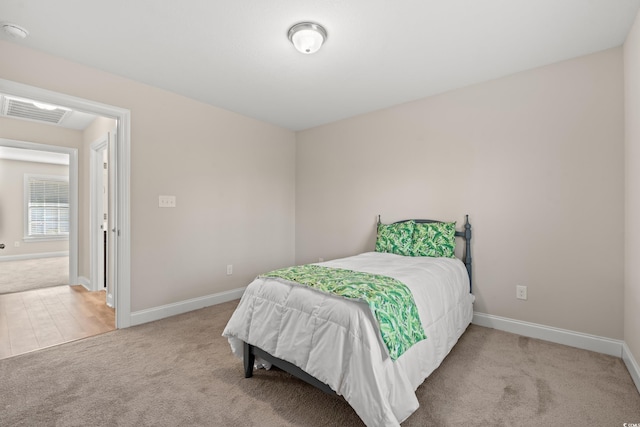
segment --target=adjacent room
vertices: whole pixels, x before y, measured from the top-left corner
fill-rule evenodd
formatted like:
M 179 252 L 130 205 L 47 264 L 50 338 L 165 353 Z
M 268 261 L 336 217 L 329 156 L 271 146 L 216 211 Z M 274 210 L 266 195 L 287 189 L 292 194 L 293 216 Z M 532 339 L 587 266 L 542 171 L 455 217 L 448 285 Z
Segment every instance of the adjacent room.
M 115 310 L 110 282 L 108 240 L 109 195 L 108 188 L 108 154 L 105 130 L 116 125 L 112 120 L 0 93 L 0 117 L 5 136 L 11 131 L 12 139 L 0 138 L 0 205 L 2 209 L 1 233 L 3 242 L 0 272 L 0 302 L 3 334 L 0 343 L 0 357 L 7 357 L 94 335 L 115 329 Z M 84 144 L 91 147 L 96 134 L 100 136 L 97 142 L 103 142 L 104 149 L 94 155 L 100 159 L 96 167 L 89 167 L 100 180 L 99 188 L 93 193 L 99 193 L 99 208 L 91 209 L 98 220 L 89 221 L 90 212 L 82 209 L 79 216 L 77 190 L 78 185 L 76 149 Z M 78 261 L 77 250 L 70 251 L 70 232 L 89 224 L 95 225 L 96 237 L 90 239 L 91 252 L 97 253 L 90 272 L 99 272 L 93 280 L 76 276 L 74 266 Z
M 88 292 L 99 292 L 113 312 L 113 331 L 20 354 L 0 353 L 0 424 L 111 425 L 403 425 L 640 425 L 640 250 L 640 26 L 640 0 L 505 0 L 402 2 L 373 1 L 191 2 L 96 2 L 8 0 L 0 5 L 0 95 L 98 117 L 81 131 L 0 115 L 0 148 L 44 148 L 69 154 L 69 167 L 39 162 L 47 171 L 18 171 L 14 177 L 68 175 L 70 219 L 67 240 L 53 239 L 41 253 L 68 256 L 65 279 Z M 356 300 L 322 309 L 332 299 L 285 275 L 319 267 L 402 279 L 415 300 L 410 329 L 421 319 L 424 334 L 397 352 L 388 344 L 387 326 L 337 327 L 340 310 L 372 326 L 378 309 Z M 22 223 L 6 226 L 9 218 L 25 216 L 0 197 L 0 281 L 29 242 Z M 442 270 L 450 263 L 457 279 L 418 280 L 402 269 L 423 270 L 422 261 Z M 457 309 L 427 305 L 420 286 L 458 295 Z M 0 195 L 21 189 L 8 176 L 16 161 L 0 159 Z M 0 352 L 13 339 L 6 320 L 11 304 L 0 301 Z M 246 321 L 260 304 L 284 318 Z M 268 296 L 256 282 L 278 295 L 299 295 L 285 304 Z M 311 336 L 321 348 L 298 354 Z M 339 341 L 343 329 L 345 340 L 364 336 L 362 345 Z M 264 278 L 277 273 L 277 286 Z M 438 243 L 435 253 L 423 247 Z M 97 172 L 105 162 L 109 173 Z

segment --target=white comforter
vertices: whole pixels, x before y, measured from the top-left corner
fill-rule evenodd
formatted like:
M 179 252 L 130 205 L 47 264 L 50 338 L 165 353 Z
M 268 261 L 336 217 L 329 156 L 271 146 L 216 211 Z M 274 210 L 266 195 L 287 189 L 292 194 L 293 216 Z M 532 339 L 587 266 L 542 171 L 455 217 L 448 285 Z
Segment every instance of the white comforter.
M 365 303 L 341 298 L 277 279 L 258 278 L 249 285 L 223 333 L 229 340 L 233 353 L 242 359 L 244 341 L 260 348 L 277 357 L 292 363 L 328 385 L 347 400 L 367 426 L 397 426 L 420 407 L 414 391 L 440 364 L 472 320 L 474 296 L 469 293 L 469 279 L 464 265 L 459 259 L 416 257 L 406 257 L 385 253 L 370 252 L 346 258 L 325 262 L 320 265 L 386 275 L 397 279 L 409 287 L 412 291 L 427 338 L 413 346 L 394 362 L 390 358 L 380 336 L 372 313 Z

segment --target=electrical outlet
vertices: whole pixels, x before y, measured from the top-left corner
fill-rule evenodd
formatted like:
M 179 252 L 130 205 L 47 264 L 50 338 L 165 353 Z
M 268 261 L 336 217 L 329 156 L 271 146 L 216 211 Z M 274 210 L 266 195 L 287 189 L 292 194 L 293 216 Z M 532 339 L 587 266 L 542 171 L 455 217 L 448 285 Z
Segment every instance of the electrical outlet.
M 527 300 L 527 286 L 518 285 L 517 287 L 516 285 L 516 298 L 519 299 L 523 300 Z
M 227 264 L 227 275 L 232 275 L 233 273 L 233 265 L 229 264 L 228 266 Z
M 20 241 L 14 241 L 14 247 L 20 247 Z
M 318 262 L 324 262 L 324 258 L 320 257 L 319 259 L 318 257 Z

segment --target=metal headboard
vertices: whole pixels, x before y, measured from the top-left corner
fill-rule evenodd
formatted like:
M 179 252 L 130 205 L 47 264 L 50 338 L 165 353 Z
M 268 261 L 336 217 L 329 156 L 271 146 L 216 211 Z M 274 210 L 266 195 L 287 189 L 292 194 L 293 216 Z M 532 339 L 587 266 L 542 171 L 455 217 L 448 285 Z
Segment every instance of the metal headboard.
M 463 238 L 465 242 L 465 249 L 463 257 L 463 261 L 466 267 L 468 273 L 470 284 L 470 293 L 472 293 L 472 269 L 471 242 L 472 233 L 471 232 L 471 226 L 469 222 L 469 215 L 465 215 L 465 219 L 464 230 L 460 231 L 456 230 L 454 236 Z M 414 221 L 416 223 L 438 223 L 443 221 L 427 219 L 409 219 L 393 222 L 396 223 L 401 223 L 410 221 Z M 382 223 L 381 222 L 381 218 L 378 214 L 378 224 Z

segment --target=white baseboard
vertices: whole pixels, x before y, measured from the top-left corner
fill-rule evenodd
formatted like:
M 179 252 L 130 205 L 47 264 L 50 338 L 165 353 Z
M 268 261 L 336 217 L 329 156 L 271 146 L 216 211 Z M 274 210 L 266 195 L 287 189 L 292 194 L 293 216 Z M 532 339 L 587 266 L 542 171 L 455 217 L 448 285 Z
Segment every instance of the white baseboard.
M 623 341 L 556 328 L 538 324 L 532 323 L 476 312 L 474 312 L 473 323 L 482 326 L 496 329 L 520 335 L 552 342 L 605 354 L 618 357 L 622 357 L 623 353 Z
M 12 261 L 32 259 L 69 256 L 69 251 L 63 251 L 61 252 L 35 253 L 33 254 L 22 254 L 14 255 L 0 256 L 0 262 L 8 261 Z
M 623 347 L 622 358 L 639 392 L 640 392 L 640 366 L 636 360 L 628 347 L 626 343 L 623 343 Z
M 240 298 L 245 291 L 246 287 L 236 289 L 232 290 L 192 299 L 134 312 L 131 313 L 131 326 L 137 325 L 180 314 L 210 306 L 219 304 Z
M 87 289 L 87 291 L 91 291 L 93 290 L 89 279 L 83 276 L 78 276 L 78 283 Z

